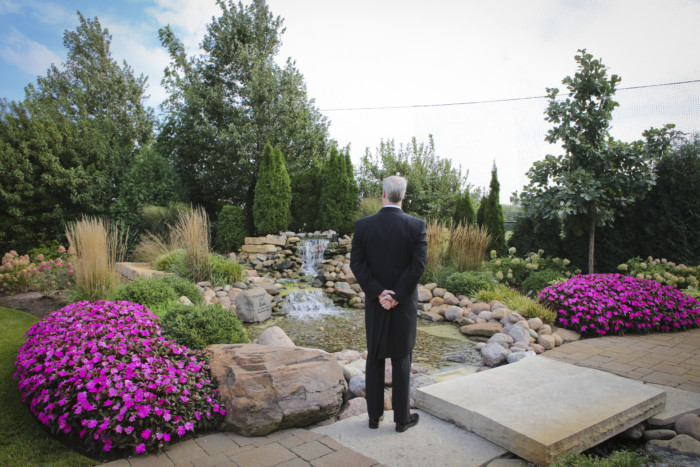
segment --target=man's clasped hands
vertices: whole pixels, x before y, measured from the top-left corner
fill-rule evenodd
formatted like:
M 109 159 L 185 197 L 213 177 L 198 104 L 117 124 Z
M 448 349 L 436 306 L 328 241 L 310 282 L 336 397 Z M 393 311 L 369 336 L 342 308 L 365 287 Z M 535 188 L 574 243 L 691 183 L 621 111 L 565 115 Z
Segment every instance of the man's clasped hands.
M 388 310 L 398 305 L 398 301 L 393 298 L 395 292 L 391 290 L 384 290 L 379 296 L 379 301 L 382 307 L 386 310 Z

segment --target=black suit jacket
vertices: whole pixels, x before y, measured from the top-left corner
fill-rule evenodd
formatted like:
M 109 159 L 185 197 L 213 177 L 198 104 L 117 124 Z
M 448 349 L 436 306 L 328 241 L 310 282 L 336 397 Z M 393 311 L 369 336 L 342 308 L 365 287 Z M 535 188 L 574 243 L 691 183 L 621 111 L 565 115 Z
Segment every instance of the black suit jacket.
M 368 353 L 377 358 L 394 357 L 402 357 L 411 353 L 415 343 L 417 308 L 417 285 L 425 269 L 427 250 L 426 227 L 425 221 L 411 216 L 396 208 L 385 207 L 374 215 L 363 218 L 356 222 L 352 244 L 351 261 L 350 266 L 365 294 L 365 318 Z M 384 310 L 379 303 L 378 296 L 384 290 L 393 290 L 399 305 L 389 310 Z

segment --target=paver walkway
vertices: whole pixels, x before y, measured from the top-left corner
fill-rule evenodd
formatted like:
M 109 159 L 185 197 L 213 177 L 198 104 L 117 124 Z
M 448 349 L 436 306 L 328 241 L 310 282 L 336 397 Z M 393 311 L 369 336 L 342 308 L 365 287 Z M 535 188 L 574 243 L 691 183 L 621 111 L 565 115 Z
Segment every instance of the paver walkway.
M 605 371 L 644 382 L 664 385 L 683 390 L 700 393 L 700 328 L 686 331 L 670 333 L 655 333 L 644 335 L 605 336 L 572 342 L 543 353 L 543 356 L 564 362 Z
M 105 465 L 113 467 L 207 466 L 272 467 L 361 467 L 380 466 L 379 462 L 350 449 L 328 437 L 305 429 L 294 429 L 274 433 L 266 437 L 249 438 L 230 433 L 216 433 L 172 445 L 161 455 L 140 456 L 116 461 Z M 645 382 L 660 384 L 700 394 L 700 328 L 676 333 L 656 333 L 645 335 L 606 336 L 567 343 L 541 355 L 571 364 L 589 367 Z

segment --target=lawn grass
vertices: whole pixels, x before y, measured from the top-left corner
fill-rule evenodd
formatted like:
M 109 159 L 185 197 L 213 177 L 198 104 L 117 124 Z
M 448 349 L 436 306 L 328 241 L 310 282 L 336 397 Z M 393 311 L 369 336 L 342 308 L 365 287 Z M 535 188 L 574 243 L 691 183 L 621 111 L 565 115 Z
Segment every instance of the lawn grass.
M 0 379 L 0 466 L 34 466 L 41 465 L 64 466 L 92 466 L 98 464 L 94 460 L 81 456 L 51 437 L 34 418 L 21 400 L 17 384 L 13 377 L 17 352 L 24 340 L 22 336 L 38 319 L 31 315 L 21 311 L 0 307 Z

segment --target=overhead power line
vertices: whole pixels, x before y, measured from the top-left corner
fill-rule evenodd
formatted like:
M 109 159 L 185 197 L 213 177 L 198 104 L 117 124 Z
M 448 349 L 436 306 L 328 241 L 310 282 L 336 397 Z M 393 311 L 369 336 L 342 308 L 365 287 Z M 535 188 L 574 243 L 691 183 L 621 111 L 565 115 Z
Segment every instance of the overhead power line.
M 414 108 L 444 107 L 451 106 L 460 106 L 480 104 L 498 103 L 507 102 L 529 100 L 534 100 L 548 98 L 547 94 L 540 96 L 521 97 L 486 100 L 431 104 L 420 104 L 410 105 L 388 106 L 364 107 L 332 108 L 328 109 L 319 109 L 323 112 L 340 111 L 375 110 L 405 109 Z M 616 91 L 620 91 L 670 86 L 696 83 L 700 83 L 700 79 L 694 80 L 645 85 L 618 88 Z M 561 93 L 557 96 L 567 96 L 572 95 L 569 93 Z

